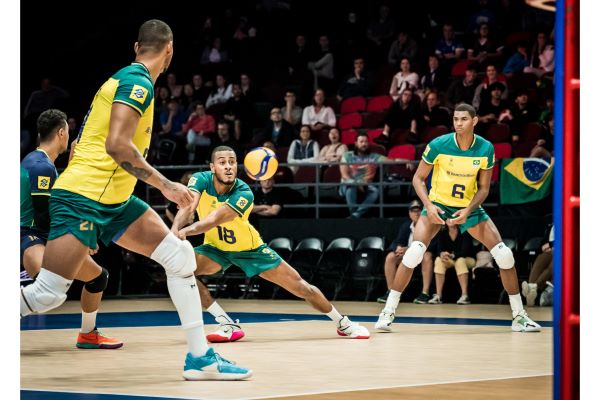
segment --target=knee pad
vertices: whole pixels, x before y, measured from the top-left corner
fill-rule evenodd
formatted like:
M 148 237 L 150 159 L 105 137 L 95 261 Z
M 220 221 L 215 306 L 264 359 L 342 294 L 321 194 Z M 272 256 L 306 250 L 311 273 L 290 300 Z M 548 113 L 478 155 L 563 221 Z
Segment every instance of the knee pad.
M 71 285 L 72 281 L 64 278 L 54 273 L 42 268 L 34 283 L 22 289 L 21 294 L 21 303 L 22 315 L 27 314 L 23 312 L 25 307 L 32 312 L 43 313 L 51 310 L 61 305 L 67 298 L 66 293 Z
M 150 258 L 159 263 L 164 267 L 167 275 L 183 277 L 187 277 L 193 275 L 196 269 L 196 264 L 194 250 L 189 241 L 183 241 L 178 238 L 171 232 L 170 232 L 157 247 L 152 254 Z
M 514 257 L 512 252 L 502 241 L 493 248 L 490 251 L 497 264 L 500 268 L 505 270 L 510 269 L 514 267 L 515 263 Z
M 424 243 L 417 241 L 413 241 L 407 250 L 402 259 L 402 263 L 409 268 L 413 269 L 420 264 L 426 251 L 427 247 Z
M 87 291 L 91 293 L 98 293 L 102 292 L 106 289 L 108 282 L 109 275 L 108 271 L 103 267 L 100 275 L 88 282 L 86 282 L 84 286 Z

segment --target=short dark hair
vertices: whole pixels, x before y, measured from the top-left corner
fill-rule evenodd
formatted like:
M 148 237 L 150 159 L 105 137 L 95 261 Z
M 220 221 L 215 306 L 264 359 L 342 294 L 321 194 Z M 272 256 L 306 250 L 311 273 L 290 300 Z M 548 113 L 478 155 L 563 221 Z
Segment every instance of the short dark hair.
M 55 109 L 48 109 L 40 114 L 37 120 L 37 130 L 40 136 L 40 140 L 44 141 L 52 139 L 56 133 L 60 128 L 64 128 L 67 123 L 67 117 L 65 113 L 59 110 Z
M 355 142 L 357 141 L 359 137 L 363 136 L 367 137 L 367 139 L 369 138 L 368 134 L 365 132 L 358 132 L 356 135 Z
M 148 50 L 155 52 L 161 51 L 167 43 L 173 40 L 173 34 L 169 25 L 162 21 L 157 19 L 152 19 L 143 23 L 139 29 L 137 41 L 141 52 Z
M 456 112 L 459 111 L 464 111 L 468 112 L 472 119 L 473 118 L 477 115 L 477 113 L 475 109 L 472 105 L 466 103 L 462 103 L 457 106 L 456 107 L 454 111 Z
M 211 154 L 211 162 L 214 162 L 214 158 L 216 153 L 218 152 L 225 151 L 230 151 L 235 153 L 235 152 L 231 147 L 222 145 L 223 146 L 218 146 L 214 149 L 213 150 Z M 237 154 L 236 157 L 237 159 Z

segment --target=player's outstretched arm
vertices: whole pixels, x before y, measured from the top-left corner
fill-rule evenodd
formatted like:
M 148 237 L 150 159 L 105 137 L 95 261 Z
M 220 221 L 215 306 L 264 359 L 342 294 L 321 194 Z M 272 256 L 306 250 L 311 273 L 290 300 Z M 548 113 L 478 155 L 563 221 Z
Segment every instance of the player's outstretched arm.
M 200 198 L 199 192 L 191 191 L 193 198 L 192 202 L 188 206 L 179 208 L 173 222 L 171 230 L 177 237 L 179 235 L 179 231 L 184 227 L 190 225 L 193 221 L 194 217 L 194 213 L 198 205 Z
M 133 176 L 159 189 L 166 198 L 176 203 L 181 207 L 188 206 L 192 200 L 192 196 L 189 190 L 183 185 L 179 183 L 173 182 L 167 179 L 148 163 L 133 144 L 133 138 L 141 115 L 131 107 L 121 103 L 113 103 L 111 113 L 109 131 L 105 146 L 107 152 L 117 163 L 120 166 Z
M 209 214 L 204 218 L 187 227 L 184 228 L 179 231 L 179 237 L 183 239 L 187 236 L 202 234 L 219 225 L 233 220 L 239 215 L 231 206 L 224 204 Z
M 445 212 L 435 205 L 429 200 L 426 183 L 427 178 L 433 169 L 433 165 L 425 162 L 421 160 L 415 173 L 412 182 L 414 189 L 427 211 L 427 217 L 435 224 L 444 224 L 444 220 L 438 215 Z

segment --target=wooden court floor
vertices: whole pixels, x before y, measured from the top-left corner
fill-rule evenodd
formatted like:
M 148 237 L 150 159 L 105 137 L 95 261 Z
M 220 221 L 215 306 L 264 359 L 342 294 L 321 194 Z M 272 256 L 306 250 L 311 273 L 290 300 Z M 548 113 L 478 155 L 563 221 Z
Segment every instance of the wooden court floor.
M 295 399 L 447 399 L 508 399 L 518 397 L 530 399 L 550 399 L 552 382 L 552 350 L 551 309 L 535 307 L 529 310 L 530 315 L 545 326 L 540 333 L 512 333 L 509 326 L 510 310 L 508 306 L 484 305 L 419 305 L 400 303 L 393 333 L 377 333 L 372 326 L 382 305 L 376 303 L 336 302 L 338 310 L 363 323 L 371 332 L 370 340 L 353 340 L 337 336 L 333 325 L 301 301 L 223 300 L 219 303 L 235 318 L 240 318 L 247 336 L 239 342 L 213 345 L 221 355 L 253 370 L 253 379 L 242 382 L 185 382 L 181 377 L 186 344 L 169 299 L 152 300 L 116 300 L 103 302 L 99 324 L 104 332 L 125 341 L 124 348 L 117 350 L 79 350 L 74 346 L 79 324 L 78 303 L 70 302 L 49 315 L 22 321 L 21 340 L 21 386 L 23 399 L 132 399 L 136 398 L 235 399 L 284 398 Z M 215 329 L 213 318 L 205 313 L 206 330 Z M 100 393 L 114 396 L 96 397 Z

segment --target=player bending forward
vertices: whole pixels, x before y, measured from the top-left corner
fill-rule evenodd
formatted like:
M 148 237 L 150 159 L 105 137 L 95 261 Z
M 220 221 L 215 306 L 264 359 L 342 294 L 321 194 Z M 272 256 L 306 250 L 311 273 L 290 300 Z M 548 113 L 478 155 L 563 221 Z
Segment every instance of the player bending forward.
M 236 155 L 230 147 L 218 146 L 211 155 L 210 171 L 195 173 L 190 179 L 188 186 L 193 195 L 192 204 L 179 209 L 171 230 L 184 240 L 187 236 L 205 233 L 204 244 L 194 248 L 197 268 L 195 275 L 211 275 L 234 264 L 240 267 L 248 277 L 259 275 L 310 303 L 314 308 L 328 316 L 336 325 L 338 335 L 359 339 L 367 339 L 371 335 L 365 327 L 351 321 L 347 316 L 342 316 L 324 296 L 319 289 L 303 280 L 297 272 L 274 251 L 264 244 L 258 232 L 248 221 L 253 204 L 254 196 L 248 185 L 237 178 L 237 162 Z M 198 211 L 199 221 L 189 226 L 183 227 L 192 221 L 194 211 Z
M 396 309 L 402 292 L 409 283 L 414 269 L 421 261 L 428 246 L 443 224 L 458 225 L 462 233 L 468 231 L 471 236 L 485 245 L 489 250 L 500 268 L 501 279 L 504 287 L 508 293 L 513 317 L 512 330 L 519 332 L 534 332 L 540 330 L 540 326 L 529 317 L 522 304 L 512 251 L 505 245 L 495 225 L 481 206 L 488 195 L 495 158 L 493 144 L 474 133 L 474 127 L 478 121 L 475 109 L 467 104 L 461 104 L 455 108 L 453 119 L 456 132 L 447 134 L 437 138 L 430 142 L 422 156 L 422 160 L 413 178 L 413 186 L 425 207 L 421 214 L 428 218 L 420 218 L 415 226 L 413 242 L 405 254 L 395 276 L 386 304 L 375 325 L 376 330 L 390 331 Z M 433 169 L 431 189 L 427 194 L 426 179 Z

